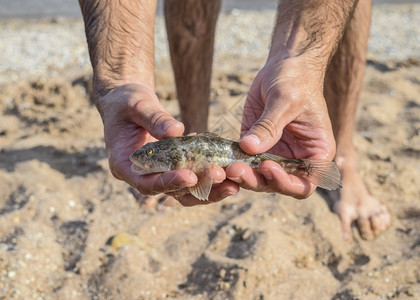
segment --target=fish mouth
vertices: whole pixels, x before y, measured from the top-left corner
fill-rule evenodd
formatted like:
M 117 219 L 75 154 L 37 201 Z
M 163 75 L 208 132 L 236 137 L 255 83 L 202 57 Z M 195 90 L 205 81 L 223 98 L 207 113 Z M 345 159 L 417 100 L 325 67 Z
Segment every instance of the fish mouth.
M 135 152 L 134 152 L 129 156 L 129 160 L 133 163 L 135 163 L 135 155 L 134 157 Z
M 148 171 L 138 166 L 133 163 L 131 166 L 131 168 L 132 172 L 138 175 L 144 175 L 149 173 Z M 131 156 L 130 157 L 131 159 Z

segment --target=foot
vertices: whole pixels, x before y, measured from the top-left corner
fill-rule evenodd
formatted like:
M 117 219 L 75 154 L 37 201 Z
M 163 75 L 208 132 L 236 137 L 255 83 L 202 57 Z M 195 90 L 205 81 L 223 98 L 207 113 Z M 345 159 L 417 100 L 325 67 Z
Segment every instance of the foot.
M 343 238 L 347 240 L 351 240 L 351 225 L 354 221 L 357 225 L 362 239 L 370 240 L 384 231 L 391 224 L 391 217 L 386 206 L 382 204 L 375 198 L 370 195 L 362 179 L 354 166 L 347 166 L 343 163 L 338 165 L 342 175 L 343 188 L 335 191 L 326 191 L 326 195 L 331 201 L 333 211 L 340 217 L 343 234 Z

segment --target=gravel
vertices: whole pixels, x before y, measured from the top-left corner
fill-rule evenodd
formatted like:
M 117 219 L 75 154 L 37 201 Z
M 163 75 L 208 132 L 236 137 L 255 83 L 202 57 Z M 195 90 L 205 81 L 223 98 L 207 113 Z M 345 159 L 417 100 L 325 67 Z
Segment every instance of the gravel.
M 0 83 L 12 82 L 29 77 L 42 76 L 58 76 L 91 70 L 84 33 L 82 20 L 56 19 L 55 20 L 31 21 L 9 20 L 0 23 Z M 380 61 L 393 60 L 401 60 L 420 57 L 420 27 L 418 23 L 420 16 L 420 4 L 391 4 L 374 6 L 370 40 L 369 45 L 369 58 Z M 234 58 L 244 57 L 264 60 L 267 54 L 275 15 L 275 11 L 255 12 L 234 10 L 221 15 L 218 22 L 215 55 L 215 63 L 227 57 Z M 168 50 L 164 22 L 160 15 L 156 20 L 156 65 L 168 65 Z

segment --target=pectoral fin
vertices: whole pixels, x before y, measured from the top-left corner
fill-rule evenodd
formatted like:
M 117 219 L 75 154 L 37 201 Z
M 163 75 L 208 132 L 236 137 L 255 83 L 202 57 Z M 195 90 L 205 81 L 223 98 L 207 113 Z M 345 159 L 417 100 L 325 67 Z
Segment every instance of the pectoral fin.
M 197 183 L 194 187 L 189 187 L 191 194 L 200 200 L 207 201 L 212 187 L 213 177 L 212 167 L 211 164 L 204 160 L 200 162 L 196 162 L 196 166 L 191 170 L 197 175 L 198 179 Z

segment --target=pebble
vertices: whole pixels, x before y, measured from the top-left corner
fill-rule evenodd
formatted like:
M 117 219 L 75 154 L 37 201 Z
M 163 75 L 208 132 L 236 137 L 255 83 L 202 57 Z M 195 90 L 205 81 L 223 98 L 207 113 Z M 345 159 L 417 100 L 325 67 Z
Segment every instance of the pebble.
M 0 44 L 0 84 L 35 76 L 62 76 L 64 70 L 70 73 L 90 72 L 91 68 L 88 55 L 83 23 L 81 19 L 77 20 L 58 19 L 53 22 L 47 20 L 35 22 L 31 21 L 6 21 L 0 22 L 0 40 L 5 42 Z M 371 34 L 368 49 L 369 57 L 382 61 L 391 59 L 401 60 L 413 57 L 420 58 L 420 28 L 417 21 L 420 14 L 420 3 L 400 4 L 378 5 L 373 7 Z M 235 10 L 230 13 L 225 13 L 220 16 L 217 27 L 215 47 L 215 64 L 219 59 L 226 58 L 244 57 L 258 59 L 265 59 L 268 52 L 272 29 L 275 18 L 275 11 L 250 12 L 250 11 Z M 159 15 L 156 19 L 155 34 L 155 60 L 157 65 L 162 64 L 169 65 L 167 38 L 163 18 Z
M 228 291 L 230 288 L 230 283 L 228 282 L 221 282 L 220 284 L 220 288 L 224 291 Z
M 113 249 L 118 249 L 126 245 L 131 244 L 135 244 L 141 247 L 144 247 L 144 245 L 142 241 L 141 241 L 139 237 L 135 236 L 125 232 L 123 232 L 114 236 L 111 242 L 111 247 L 115 248 Z
M 235 232 L 235 230 L 231 228 L 230 228 L 226 230 L 226 233 L 230 235 L 233 235 Z
M 248 229 L 246 229 L 243 233 L 241 237 L 243 241 L 244 240 L 245 240 L 249 238 L 251 234 L 251 231 Z

